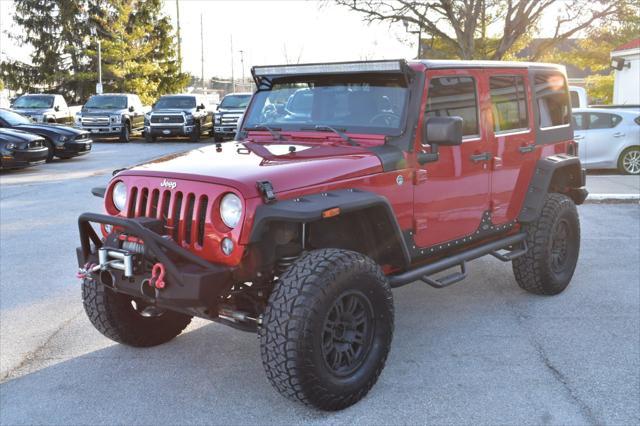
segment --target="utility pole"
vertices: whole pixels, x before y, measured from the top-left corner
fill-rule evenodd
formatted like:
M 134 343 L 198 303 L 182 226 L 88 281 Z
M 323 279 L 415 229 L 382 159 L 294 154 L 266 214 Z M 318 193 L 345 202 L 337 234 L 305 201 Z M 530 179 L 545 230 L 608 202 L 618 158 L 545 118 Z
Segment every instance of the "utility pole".
M 178 59 L 179 71 L 181 74 L 182 70 L 182 63 L 181 44 L 180 23 L 179 1 L 180 0 L 176 0 L 176 5 L 177 27 L 177 37 Z
M 241 62 L 242 80 L 242 85 L 243 89 L 241 90 L 244 90 L 245 78 L 244 59 L 244 52 L 243 50 L 239 50 L 239 52 L 241 56 Z
M 203 15 L 202 12 L 200 17 L 201 35 L 201 75 L 202 87 L 204 93 L 205 91 L 204 70 L 204 47 L 203 26 Z
M 233 42 L 233 38 L 231 34 L 230 39 L 231 59 L 231 72 L 232 88 L 232 92 L 236 91 L 235 85 L 234 70 L 234 59 Z

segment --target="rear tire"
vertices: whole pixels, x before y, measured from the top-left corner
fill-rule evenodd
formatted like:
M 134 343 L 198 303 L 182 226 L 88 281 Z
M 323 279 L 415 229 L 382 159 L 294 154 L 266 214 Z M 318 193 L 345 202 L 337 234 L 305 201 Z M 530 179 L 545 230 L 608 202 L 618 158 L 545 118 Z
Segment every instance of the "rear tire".
M 166 311 L 159 316 L 147 317 L 141 315 L 139 311 L 140 306 L 133 307 L 133 298 L 122 294 L 117 293 L 94 280 L 84 279 L 82 285 L 82 294 L 84 309 L 95 328 L 107 337 L 117 342 L 136 347 L 152 347 L 170 341 L 184 330 L 190 322 L 193 317 L 172 311 Z
M 621 154 L 618 161 L 618 169 L 620 173 L 632 175 L 636 175 L 640 174 L 640 147 L 634 146 L 636 147 L 630 147 L 624 150 Z
M 355 403 L 365 396 L 377 380 L 385 364 L 392 340 L 394 315 L 392 293 L 382 270 L 373 260 L 359 253 L 335 249 L 321 249 L 304 254 L 279 278 L 270 297 L 259 333 L 262 361 L 269 381 L 284 396 L 324 410 L 340 410 Z
M 573 275 L 578 260 L 580 241 L 580 227 L 578 214 L 574 202 L 568 197 L 562 194 L 552 193 L 547 195 L 539 218 L 534 222 L 522 226 L 527 235 L 528 253 L 513 260 L 512 265 L 516 280 L 521 288 L 531 293 L 543 295 L 554 295 L 563 291 L 568 285 Z

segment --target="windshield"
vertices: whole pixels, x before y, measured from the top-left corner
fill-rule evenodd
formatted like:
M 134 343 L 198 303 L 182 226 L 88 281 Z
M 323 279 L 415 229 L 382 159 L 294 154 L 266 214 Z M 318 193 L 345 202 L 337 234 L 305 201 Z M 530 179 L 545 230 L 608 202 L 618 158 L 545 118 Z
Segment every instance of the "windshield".
M 161 97 L 155 105 L 155 109 L 167 109 L 171 108 L 180 109 L 188 109 L 196 107 L 196 102 L 195 97 L 191 96 L 173 96 L 169 97 Z
M 246 108 L 252 95 L 229 95 L 224 97 L 220 105 L 221 108 Z
M 0 110 L 0 118 L 4 121 L 10 126 L 14 126 L 22 124 L 27 124 L 32 123 L 30 119 L 20 114 L 8 110 Z
M 296 82 L 281 80 L 274 82 L 271 90 L 263 90 L 256 93 L 244 123 L 245 128 L 264 126 L 286 130 L 299 130 L 322 126 L 329 126 L 346 132 L 397 135 L 401 133 L 408 99 L 408 90 L 404 81 L 400 76 L 379 76 L 373 75 L 347 76 L 312 76 L 305 79 L 295 76 Z
M 127 108 L 127 96 L 121 96 L 101 95 L 99 96 L 92 96 L 87 102 L 84 106 L 84 108 L 91 109 L 123 109 Z
M 26 108 L 41 109 L 50 108 L 53 106 L 54 98 L 53 96 L 35 96 L 32 95 L 28 96 L 21 96 L 14 102 L 13 107 L 16 108 Z

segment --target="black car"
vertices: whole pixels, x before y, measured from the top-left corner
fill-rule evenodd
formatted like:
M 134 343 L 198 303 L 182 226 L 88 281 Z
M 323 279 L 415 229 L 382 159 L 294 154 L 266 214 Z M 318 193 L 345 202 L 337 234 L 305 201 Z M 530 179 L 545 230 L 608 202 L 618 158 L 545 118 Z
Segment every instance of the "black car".
M 213 129 L 213 114 L 208 109 L 206 105 L 207 101 L 204 95 L 194 94 L 185 94 L 183 95 L 166 95 L 161 97 L 153 106 L 152 110 L 145 115 L 145 138 L 147 142 L 154 142 L 159 137 L 186 136 L 190 137 L 191 141 L 196 142 L 200 140 L 200 136 L 204 133 L 212 133 Z
M 44 138 L 37 135 L 19 130 L 0 128 L 0 169 L 7 169 L 22 168 L 45 163 L 48 152 Z
M 46 160 L 51 161 L 54 156 L 65 159 L 86 154 L 92 149 L 92 141 L 89 137 L 89 133 L 86 131 L 62 125 L 47 123 L 34 123 L 29 118 L 10 110 L 4 109 L 0 109 L 0 128 L 20 130 L 36 134 L 44 138 L 44 142 L 48 152 Z

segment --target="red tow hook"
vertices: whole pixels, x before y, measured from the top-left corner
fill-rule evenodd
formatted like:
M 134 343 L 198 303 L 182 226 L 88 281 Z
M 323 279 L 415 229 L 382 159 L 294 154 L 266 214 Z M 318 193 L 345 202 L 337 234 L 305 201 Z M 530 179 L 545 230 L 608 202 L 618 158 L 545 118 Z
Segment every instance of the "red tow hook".
M 159 263 L 155 263 L 152 269 L 152 274 L 151 278 L 149 282 L 150 286 L 159 289 L 163 289 L 165 286 L 164 275 L 165 277 L 165 268 L 162 263 L 158 262 Z

